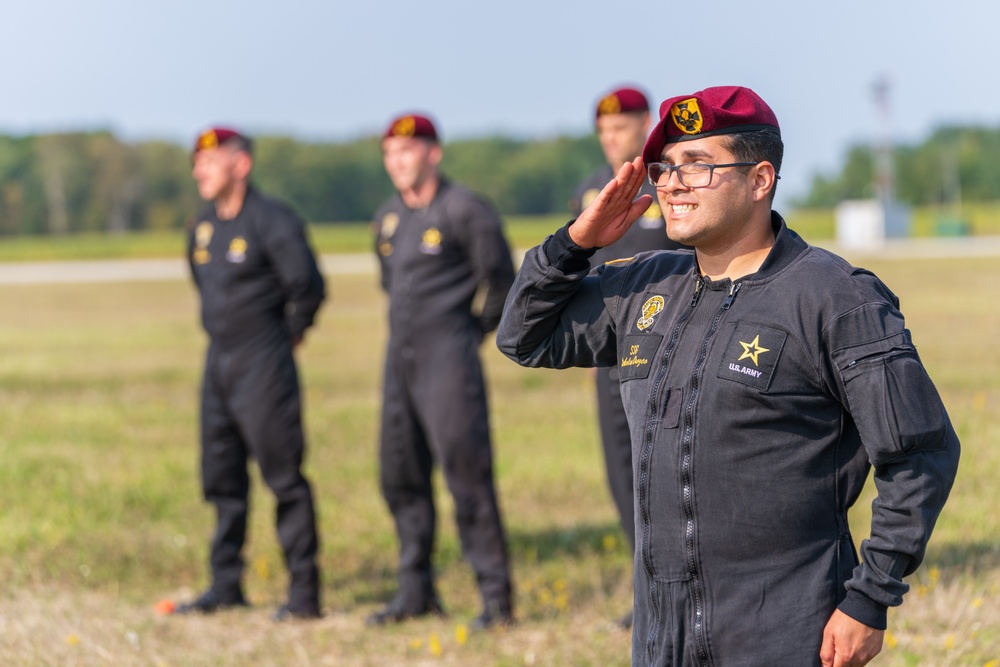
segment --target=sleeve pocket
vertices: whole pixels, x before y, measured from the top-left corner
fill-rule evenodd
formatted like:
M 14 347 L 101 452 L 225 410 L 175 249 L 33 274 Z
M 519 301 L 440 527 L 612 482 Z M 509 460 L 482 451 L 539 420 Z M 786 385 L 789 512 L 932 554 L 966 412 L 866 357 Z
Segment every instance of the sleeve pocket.
M 936 389 L 913 350 L 904 352 L 898 349 L 887 355 L 855 361 L 842 371 L 850 410 L 873 465 L 880 465 L 907 453 L 940 449 L 946 445 L 947 421 L 945 409 Z

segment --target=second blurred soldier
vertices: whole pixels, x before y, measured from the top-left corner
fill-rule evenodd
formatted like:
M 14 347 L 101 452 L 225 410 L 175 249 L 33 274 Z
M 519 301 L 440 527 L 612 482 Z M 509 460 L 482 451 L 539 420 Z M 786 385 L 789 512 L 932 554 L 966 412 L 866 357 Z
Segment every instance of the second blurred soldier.
M 379 625 L 443 611 L 435 589 L 431 559 L 437 523 L 431 478 L 434 463 L 440 465 L 452 496 L 463 553 L 475 571 L 484 607 L 473 626 L 481 628 L 512 622 L 512 592 L 505 536 L 494 487 L 486 390 L 478 351 L 484 336 L 496 327 L 515 272 L 499 215 L 477 195 L 439 175 L 442 152 L 435 126 L 425 115 L 404 115 L 394 120 L 383 135 L 382 148 L 385 168 L 398 194 L 377 211 L 373 223 L 382 284 L 389 297 L 389 342 L 386 356 L 380 442 L 380 476 L 382 492 L 392 514 L 400 543 L 399 590 L 393 601 L 369 618 L 369 623 Z

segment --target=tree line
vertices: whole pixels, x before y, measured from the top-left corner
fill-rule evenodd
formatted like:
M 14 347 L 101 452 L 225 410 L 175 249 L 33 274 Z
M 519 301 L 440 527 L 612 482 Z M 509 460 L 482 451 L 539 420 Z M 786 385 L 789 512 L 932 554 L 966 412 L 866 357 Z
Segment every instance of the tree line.
M 976 202 L 991 202 L 1000 200 L 1000 128 L 948 126 L 936 129 L 926 140 L 914 144 L 896 146 L 892 153 L 894 191 L 896 199 L 911 206 L 953 205 L 961 201 Z M 829 208 L 846 199 L 863 199 L 876 197 L 874 182 L 876 162 L 872 146 L 859 143 L 849 148 L 839 172 L 827 175 L 815 175 L 805 196 L 792 200 L 796 206 L 808 208 Z
M 106 131 L 15 136 L 0 135 L 0 234 L 60 234 L 84 231 L 164 230 L 180 228 L 201 206 L 190 172 L 190 148 L 166 141 L 125 142 Z M 393 189 L 382 168 L 378 137 L 368 137 L 346 142 L 311 142 L 288 137 L 266 136 L 256 139 L 254 180 L 266 191 L 292 203 L 304 217 L 315 222 L 366 221 Z M 445 146 L 444 173 L 488 196 L 504 215 L 565 213 L 575 185 L 604 161 L 594 135 L 533 140 L 491 137 L 451 141 Z M 944 127 L 919 144 L 896 146 L 893 157 L 896 197 L 909 205 L 950 204 L 958 197 L 965 201 L 995 201 L 1000 199 L 1000 128 Z M 859 143 L 849 148 L 839 173 L 815 175 L 808 191 L 792 203 L 802 207 L 832 207 L 842 200 L 873 197 L 873 148 Z
M 202 207 L 192 178 L 190 148 L 165 141 L 122 142 L 108 131 L 0 137 L 0 234 L 59 234 L 88 231 L 162 230 L 179 228 Z M 383 170 L 378 137 L 368 137 L 341 143 L 308 142 L 288 137 L 263 136 L 254 141 L 255 166 L 252 178 L 264 191 L 290 202 L 306 218 L 315 222 L 366 221 L 392 192 L 392 185 Z M 600 146 L 593 136 L 528 140 L 496 137 L 448 142 L 442 167 L 445 174 L 488 196 L 506 216 L 566 212 L 575 185 L 603 162 Z

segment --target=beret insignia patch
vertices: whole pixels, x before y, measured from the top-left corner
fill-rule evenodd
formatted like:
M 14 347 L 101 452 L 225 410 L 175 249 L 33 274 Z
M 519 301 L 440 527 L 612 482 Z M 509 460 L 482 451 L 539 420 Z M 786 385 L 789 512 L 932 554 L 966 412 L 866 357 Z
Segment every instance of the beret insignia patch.
M 197 150 L 211 150 L 217 148 L 219 144 L 218 136 L 214 130 L 208 130 L 201 135 L 198 140 L 197 145 Z
M 617 114 L 621 112 L 621 103 L 617 96 L 613 93 L 612 93 L 601 100 L 598 106 L 598 115 L 613 114 Z
M 701 132 L 703 124 L 703 118 L 696 99 L 694 97 L 674 103 L 670 110 L 671 117 L 676 127 L 686 134 L 691 135 Z
M 416 132 L 416 123 L 413 117 L 409 116 L 398 119 L 392 129 L 392 135 L 402 137 L 413 137 Z

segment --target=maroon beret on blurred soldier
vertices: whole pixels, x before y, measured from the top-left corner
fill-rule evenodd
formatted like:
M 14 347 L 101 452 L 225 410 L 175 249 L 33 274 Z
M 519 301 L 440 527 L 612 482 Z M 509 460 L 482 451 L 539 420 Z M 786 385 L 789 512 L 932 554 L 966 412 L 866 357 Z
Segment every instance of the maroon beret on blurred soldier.
M 614 114 L 649 111 L 649 104 L 647 98 L 641 91 L 630 87 L 624 87 L 615 90 L 602 98 L 598 103 L 596 108 L 595 117 Z
M 438 134 L 432 121 L 427 116 L 416 114 L 406 114 L 396 118 L 390 123 L 383 136 L 383 139 L 394 137 L 424 138 L 438 143 Z
M 213 127 L 200 134 L 196 141 L 193 152 L 196 153 L 203 150 L 212 150 L 230 141 L 238 141 L 243 144 L 245 150 L 249 151 L 250 143 L 250 139 L 241 133 L 231 128 L 223 127 Z

